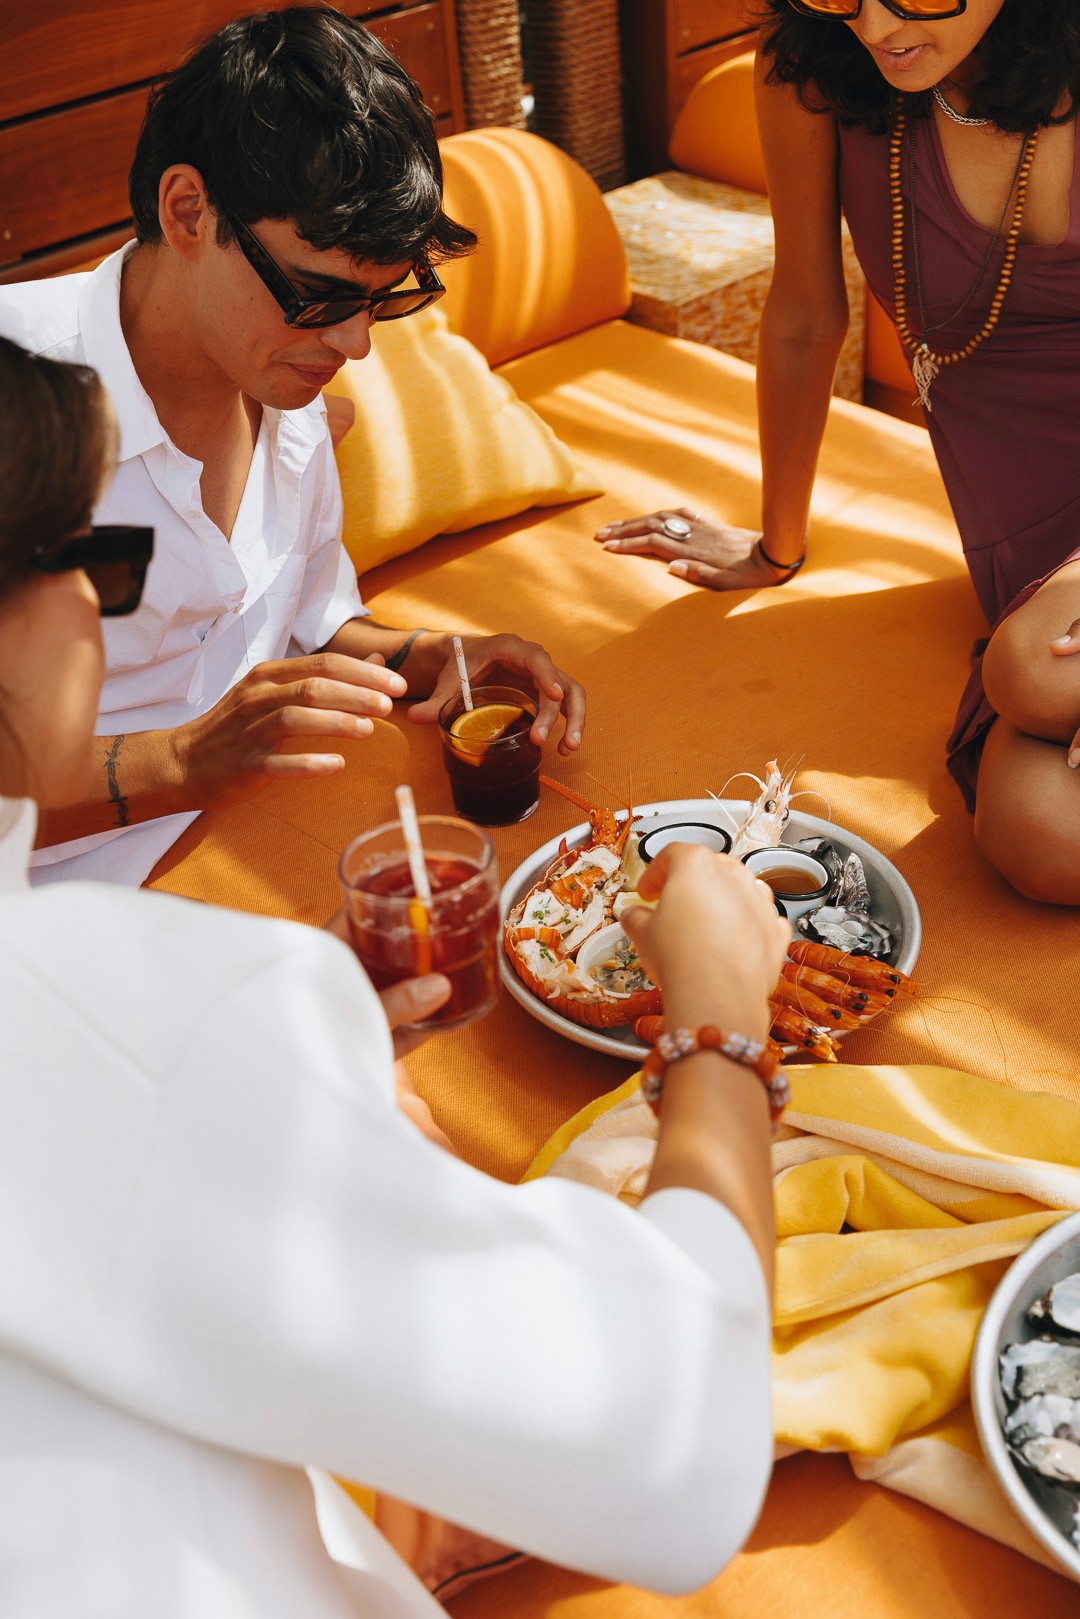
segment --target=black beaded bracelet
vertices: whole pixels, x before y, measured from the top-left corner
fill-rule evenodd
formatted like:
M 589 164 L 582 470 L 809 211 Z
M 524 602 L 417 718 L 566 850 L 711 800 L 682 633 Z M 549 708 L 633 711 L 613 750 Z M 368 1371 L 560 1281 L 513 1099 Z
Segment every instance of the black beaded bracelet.
M 755 543 L 755 548 L 762 559 L 773 569 L 785 573 L 788 578 L 793 577 L 805 563 L 807 554 L 805 552 L 794 564 L 787 564 L 777 561 L 769 556 L 764 547 L 762 537 Z

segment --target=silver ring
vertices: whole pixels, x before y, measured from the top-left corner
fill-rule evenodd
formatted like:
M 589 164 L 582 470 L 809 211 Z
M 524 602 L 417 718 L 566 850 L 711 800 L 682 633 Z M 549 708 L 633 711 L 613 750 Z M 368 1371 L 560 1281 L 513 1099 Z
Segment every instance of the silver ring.
M 670 539 L 676 541 L 684 541 L 690 538 L 692 531 L 690 523 L 680 517 L 667 517 L 661 521 L 661 531 Z

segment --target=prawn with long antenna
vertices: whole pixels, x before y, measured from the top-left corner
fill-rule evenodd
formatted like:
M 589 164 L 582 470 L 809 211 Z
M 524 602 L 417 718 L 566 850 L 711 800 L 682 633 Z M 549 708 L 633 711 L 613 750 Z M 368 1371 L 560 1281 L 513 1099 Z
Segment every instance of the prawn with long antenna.
M 792 789 L 800 761 L 790 767 L 781 768 L 776 759 L 767 763 L 765 780 L 750 772 L 740 772 L 728 778 L 719 794 L 709 793 L 715 804 L 715 813 L 732 839 L 731 856 L 738 858 L 756 849 L 772 848 L 779 845 L 790 814 L 791 805 L 798 797 L 813 796 L 821 799 L 829 813 L 828 800 L 811 789 L 795 794 Z M 742 820 L 738 822 L 727 808 L 721 796 L 733 782 L 741 779 L 749 779 L 757 784 L 759 791 Z

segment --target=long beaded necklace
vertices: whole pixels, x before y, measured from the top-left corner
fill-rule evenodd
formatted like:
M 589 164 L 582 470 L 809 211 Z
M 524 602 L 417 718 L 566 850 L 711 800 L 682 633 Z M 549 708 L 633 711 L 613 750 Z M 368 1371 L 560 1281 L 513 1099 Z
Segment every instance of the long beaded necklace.
M 890 145 L 890 186 L 893 225 L 892 246 L 896 324 L 905 347 L 912 352 L 912 367 L 920 404 L 931 412 L 930 389 L 941 368 L 968 358 L 995 329 L 1013 274 L 1029 180 L 1039 135 L 1038 129 L 1025 136 L 1011 188 L 998 226 L 972 286 L 958 308 L 944 321 L 927 325 L 919 258 L 917 210 L 915 204 L 916 171 L 915 167 L 916 137 L 913 125 L 909 145 L 909 199 L 911 211 L 912 251 L 921 329 L 918 338 L 911 331 L 908 320 L 904 250 L 904 208 L 901 175 L 902 150 L 907 119 L 902 99 L 898 108 Z M 983 280 L 1001 235 L 1014 191 L 1016 200 L 998 283 L 984 326 L 959 350 L 945 352 L 932 349 L 927 338 L 951 324 L 967 309 Z

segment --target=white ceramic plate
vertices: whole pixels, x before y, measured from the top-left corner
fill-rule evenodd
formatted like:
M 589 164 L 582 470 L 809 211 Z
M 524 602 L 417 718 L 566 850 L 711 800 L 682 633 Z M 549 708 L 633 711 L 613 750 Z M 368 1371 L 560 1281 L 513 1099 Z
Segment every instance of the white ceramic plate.
M 872 904 L 872 915 L 894 934 L 894 948 L 887 960 L 901 971 L 911 974 L 921 945 L 921 918 L 913 892 L 896 867 L 871 844 L 823 819 L 792 810 L 782 841 L 789 844 L 811 836 L 827 837 L 841 854 L 856 853 L 863 862 Z M 500 974 L 507 991 L 538 1021 L 578 1044 L 634 1062 L 642 1060 L 649 1049 L 636 1039 L 628 1026 L 604 1030 L 589 1029 L 553 1011 L 524 985 L 502 950 L 500 954 Z M 503 921 L 514 905 L 536 884 L 557 856 L 563 836 L 571 848 L 586 841 L 591 831 L 585 822 L 548 841 L 514 871 L 501 891 L 500 914 Z M 638 807 L 637 831 L 687 819 L 720 825 L 712 799 L 669 800 Z M 724 808 L 738 820 L 750 809 L 750 801 L 723 799 Z

